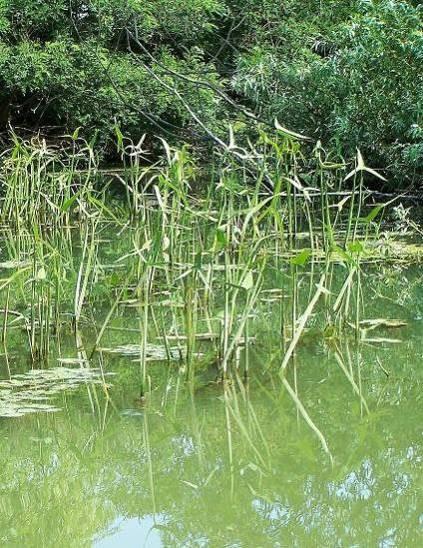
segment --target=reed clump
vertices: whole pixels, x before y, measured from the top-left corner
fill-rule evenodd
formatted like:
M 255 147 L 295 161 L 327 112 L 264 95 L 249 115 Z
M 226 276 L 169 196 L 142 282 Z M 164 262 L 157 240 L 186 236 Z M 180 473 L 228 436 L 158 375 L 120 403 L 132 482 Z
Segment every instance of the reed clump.
M 2 341 L 7 350 L 12 331 L 18 329 L 26 333 L 32 366 L 59 354 L 63 336 L 74 336 L 78 363 L 107 369 L 108 355 L 125 354 L 139 369 L 140 398 L 146 398 L 151 387 L 150 361 L 166 362 L 194 387 L 199 374 L 213 370 L 216 380 L 227 382 L 234 376 L 247 380 L 258 368 L 254 345 L 273 342 L 268 363 L 260 365 L 262 370 L 279 372 L 288 394 L 327 450 L 323 439 L 298 398 L 290 371 L 299 344 L 310 328 L 319 329 L 321 340 L 340 340 L 352 332 L 359 342 L 364 310 L 362 286 L 367 271 L 362 266 L 389 260 L 389 250 L 379 244 L 383 217 L 391 203 L 366 190 L 366 177 L 381 178 L 380 174 L 366 166 L 360 152 L 351 163 L 331 161 L 319 143 L 310 157 L 305 157 L 298 137 L 281 128 L 271 135 L 262 133 L 257 142 L 243 149 L 232 142 L 224 154 L 216 152 L 208 168 L 201 170 L 187 148 L 176 149 L 163 142 L 163 156 L 149 163 L 142 139 L 137 145 L 121 137 L 118 144 L 121 160 L 120 166 L 105 171 L 91 146 L 75 138 L 59 150 L 40 140 L 22 141 L 15 137 L 12 148 L 3 154 L 0 168 L 2 245 L 0 295 L 3 314 Z M 110 347 L 110 334 L 120 329 L 130 341 Z

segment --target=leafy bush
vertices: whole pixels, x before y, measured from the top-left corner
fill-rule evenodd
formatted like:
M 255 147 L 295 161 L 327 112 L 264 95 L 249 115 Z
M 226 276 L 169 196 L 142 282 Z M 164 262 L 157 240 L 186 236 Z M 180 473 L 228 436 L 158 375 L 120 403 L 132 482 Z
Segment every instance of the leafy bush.
M 395 176 L 418 180 L 423 170 L 423 124 L 422 120 L 423 54 L 422 4 L 415 0 L 320 0 L 275 2 L 270 0 L 103 0 L 0 0 L 0 122 L 5 128 L 8 118 L 15 124 L 33 129 L 50 127 L 55 133 L 70 132 L 80 125 L 85 136 L 97 135 L 106 144 L 117 123 L 125 133 L 136 139 L 146 131 L 165 136 L 169 140 L 203 143 L 210 137 L 204 126 L 220 138 L 227 139 L 229 123 L 243 134 L 248 132 L 245 117 L 223 97 L 222 92 L 271 123 L 276 116 L 284 125 L 321 141 L 339 155 L 351 155 L 359 146 L 373 166 L 390 169 Z M 201 121 L 203 128 L 192 116 L 193 111 Z
M 127 50 L 126 28 L 137 34 L 158 59 L 184 75 L 205 74 L 212 80 L 216 78 L 213 64 L 204 62 L 201 44 L 211 27 L 216 14 L 226 8 L 219 0 L 187 0 L 181 1 L 159 0 L 97 0 L 83 1 L 55 0 L 51 2 L 40 0 L 4 0 L 0 6 L 0 116 L 3 110 L 3 125 L 10 114 L 14 123 L 32 127 L 51 126 L 63 130 L 72 130 L 81 125 L 86 135 L 96 132 L 106 142 L 116 123 L 135 138 L 145 131 L 170 132 L 184 135 L 183 130 L 192 124 L 185 110 L 172 93 L 151 76 L 146 67 L 152 65 L 145 55 L 132 56 Z M 164 77 L 171 88 L 178 87 L 184 95 L 188 103 L 200 107 L 207 123 L 214 125 L 219 106 L 211 90 L 197 89 L 172 78 L 159 67 L 152 67 L 159 77 Z
M 233 82 L 234 88 L 245 95 L 257 109 L 269 118 L 275 116 L 298 131 L 324 139 L 342 154 L 351 154 L 359 146 L 379 166 L 390 168 L 397 178 L 407 175 L 410 179 L 423 171 L 423 52 L 422 7 L 416 2 L 375 1 L 313 2 L 301 3 L 294 1 L 287 2 L 272 22 L 270 18 L 256 33 L 253 41 L 250 33 L 248 37 L 249 50 L 238 56 Z

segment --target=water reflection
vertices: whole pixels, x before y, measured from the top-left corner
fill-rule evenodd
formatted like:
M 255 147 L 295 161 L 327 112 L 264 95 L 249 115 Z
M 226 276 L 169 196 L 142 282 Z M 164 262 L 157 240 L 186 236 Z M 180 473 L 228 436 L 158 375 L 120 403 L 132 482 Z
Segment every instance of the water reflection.
M 93 548 L 114 548 L 118 546 L 128 548 L 138 548 L 142 547 L 159 548 L 163 545 L 160 533 L 156 528 L 160 522 L 166 522 L 161 516 L 146 516 L 142 518 L 117 518 L 100 537 L 93 540 Z
M 84 394 L 64 395 L 59 403 L 64 412 L 54 415 L 31 415 L 18 420 L 1 421 L 0 472 L 0 544 L 7 546 L 93 546 L 103 548 L 118 546 L 402 546 L 418 546 L 423 522 L 419 509 L 419 483 L 421 463 L 421 408 L 415 404 L 421 399 L 421 368 L 409 367 L 420 362 L 423 351 L 420 323 L 408 327 L 406 342 L 395 347 L 362 345 L 345 347 L 346 341 L 317 352 L 315 347 L 300 350 L 297 357 L 298 377 L 296 389 L 302 404 L 324 434 L 334 458 L 332 465 L 313 432 L 297 413 L 294 401 L 267 375 L 252 381 L 250 389 L 235 381 L 224 389 L 213 384 L 192 395 L 166 379 L 167 393 L 156 389 L 146 405 L 141 405 L 131 391 L 132 379 L 112 392 L 113 405 L 108 405 L 101 392 L 90 393 L 94 408 Z M 127 367 L 117 360 L 113 364 L 115 371 Z M 376 362 L 381 359 L 389 377 Z

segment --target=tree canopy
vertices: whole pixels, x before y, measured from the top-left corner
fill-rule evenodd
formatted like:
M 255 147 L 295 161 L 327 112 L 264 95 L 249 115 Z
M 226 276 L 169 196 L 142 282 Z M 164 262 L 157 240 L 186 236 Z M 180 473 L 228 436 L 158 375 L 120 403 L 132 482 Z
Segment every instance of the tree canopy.
M 0 0 L 0 120 L 32 130 L 42 128 L 55 132 L 70 132 L 79 126 L 86 137 L 94 135 L 106 146 L 116 125 L 133 139 L 148 131 L 176 140 L 202 143 L 208 139 L 207 130 L 221 137 L 226 135 L 230 124 L 242 135 L 249 133 L 248 119 L 243 114 L 245 106 L 271 125 L 275 116 L 287 127 L 322 141 L 337 154 L 350 154 L 359 146 L 378 167 L 386 167 L 404 177 L 413 178 L 423 171 L 423 50 L 422 5 L 416 1 L 366 0 L 321 0 L 276 2 L 268 0 L 71 0 Z

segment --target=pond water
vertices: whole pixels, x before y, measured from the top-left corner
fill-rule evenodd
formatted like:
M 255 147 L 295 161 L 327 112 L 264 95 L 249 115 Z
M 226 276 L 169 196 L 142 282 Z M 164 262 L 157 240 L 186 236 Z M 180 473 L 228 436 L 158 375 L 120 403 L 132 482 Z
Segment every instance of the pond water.
M 153 389 L 146 401 L 139 401 L 137 387 L 138 366 L 129 356 L 105 355 L 103 366 L 113 374 L 109 400 L 100 386 L 87 383 L 87 387 L 57 393 L 53 402 L 61 411 L 0 419 L 1 450 L 0 487 L 0 542 L 2 546 L 148 547 L 171 546 L 379 546 L 420 546 L 423 521 L 421 501 L 422 417 L 423 302 L 420 270 L 415 267 L 366 290 L 367 318 L 400 318 L 406 325 L 394 328 L 382 325 L 373 332 L 372 341 L 356 343 L 353 336 L 333 342 L 312 335 L 305 337 L 287 374 L 309 416 L 324 436 L 331 454 L 331 459 L 270 366 L 274 357 L 272 317 L 261 323 L 260 336 L 251 351 L 252 376 L 247 386 L 236 379 L 224 386 L 205 374 L 190 390 L 175 368 L 158 361 L 149 365 Z M 7 378 L 6 367 L 15 372 L 27 368 L 24 337 L 9 341 L 10 356 L 2 356 L 2 377 Z M 118 331 L 110 332 L 106 343 L 131 342 L 131 334 Z M 71 341 L 61 340 L 61 356 L 71 355 Z M 128 325 L 128 317 L 122 316 L 114 327 Z

